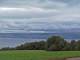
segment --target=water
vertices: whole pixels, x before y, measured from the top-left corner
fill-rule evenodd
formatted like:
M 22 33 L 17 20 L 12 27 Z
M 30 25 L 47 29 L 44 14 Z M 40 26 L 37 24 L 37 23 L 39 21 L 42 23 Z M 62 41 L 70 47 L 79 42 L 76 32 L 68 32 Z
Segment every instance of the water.
M 44 40 L 42 41 L 46 41 L 46 39 L 32 39 L 20 38 L 0 38 L 0 48 L 5 47 L 14 47 L 18 46 L 27 42 L 31 42 L 40 41 Z
M 76 41 L 80 40 L 80 39 L 65 39 L 67 42 L 71 42 L 71 40 L 75 40 Z
M 0 38 L 0 48 L 5 47 L 14 47 L 18 46 L 27 42 L 31 42 L 40 41 L 46 41 L 46 39 L 32 39 L 20 38 Z M 72 39 L 64 39 L 68 42 L 70 42 Z M 80 39 L 73 39 L 73 40 L 77 41 L 80 40 Z

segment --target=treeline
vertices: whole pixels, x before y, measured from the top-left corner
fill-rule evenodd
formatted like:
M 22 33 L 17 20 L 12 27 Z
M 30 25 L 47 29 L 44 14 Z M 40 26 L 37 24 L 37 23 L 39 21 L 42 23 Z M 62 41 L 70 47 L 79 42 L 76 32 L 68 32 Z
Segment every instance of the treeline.
M 75 40 L 71 40 L 71 42 L 66 42 L 68 41 L 64 40 L 65 39 L 59 36 L 53 36 L 49 38 L 48 38 L 45 45 L 45 50 L 48 51 L 79 51 L 80 49 L 80 40 L 79 40 L 76 42 Z
M 80 49 L 80 40 L 79 40 L 76 42 L 75 40 L 71 40 L 71 42 L 66 42 L 68 41 L 64 40 L 65 39 L 59 36 L 53 36 L 49 38 L 48 37 L 47 41 L 43 41 L 35 42 L 37 41 L 33 42 L 28 43 L 28 42 L 24 44 L 22 44 L 19 46 L 9 48 L 11 47 L 4 47 L 0 49 L 1 50 L 39 50 L 52 51 L 79 51 Z

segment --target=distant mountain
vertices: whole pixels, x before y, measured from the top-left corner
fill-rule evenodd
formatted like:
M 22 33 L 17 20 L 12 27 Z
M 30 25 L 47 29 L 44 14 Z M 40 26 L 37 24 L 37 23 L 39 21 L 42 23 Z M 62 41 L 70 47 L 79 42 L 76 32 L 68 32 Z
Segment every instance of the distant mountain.
M 0 37 L 7 38 L 23 38 L 34 39 L 32 38 L 37 39 L 46 39 L 54 35 L 61 36 L 62 38 L 69 39 L 80 39 L 80 33 L 0 33 Z

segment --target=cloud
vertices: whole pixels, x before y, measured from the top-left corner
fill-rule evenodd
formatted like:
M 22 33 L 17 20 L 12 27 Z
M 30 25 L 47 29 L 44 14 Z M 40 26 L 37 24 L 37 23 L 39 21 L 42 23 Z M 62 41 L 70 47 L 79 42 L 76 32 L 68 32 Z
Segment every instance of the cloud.
M 0 0 L 1 1 L 0 8 L 0 31 L 3 32 L 41 32 L 39 33 L 43 32 L 41 33 L 45 32 L 43 33 L 48 32 L 58 32 L 65 31 L 63 32 L 68 31 L 77 31 L 75 30 L 80 29 L 80 19 L 79 21 L 80 17 L 80 10 L 79 6 L 80 8 L 79 0 L 64 0 L 66 1 L 62 0 L 13 0 L 15 1 L 11 0 Z
M 15 19 L 16 18 L 21 18 L 19 19 L 24 18 L 34 18 L 37 17 L 35 18 L 44 17 L 48 17 L 50 15 L 51 16 L 53 12 L 55 14 L 60 12 L 60 11 L 55 9 L 49 10 L 51 9 L 45 10 L 40 8 L 36 8 L 30 7 L 28 8 L 0 8 L 0 12 L 1 16 L 0 14 L 1 18 L 11 18 Z

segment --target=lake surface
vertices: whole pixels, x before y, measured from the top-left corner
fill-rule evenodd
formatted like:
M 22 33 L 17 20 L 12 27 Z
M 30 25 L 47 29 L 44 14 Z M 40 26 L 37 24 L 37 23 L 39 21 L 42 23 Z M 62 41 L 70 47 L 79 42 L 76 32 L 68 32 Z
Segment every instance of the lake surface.
M 20 38 L 0 38 L 0 48 L 5 47 L 9 47 L 7 46 L 11 47 L 15 47 L 18 46 L 27 42 L 31 42 L 40 41 L 46 41 L 48 39 L 32 39 Z M 66 39 L 64 39 L 69 42 L 73 39 Z M 80 40 L 80 39 L 74 39 L 76 41 Z
M 46 39 L 32 39 L 20 38 L 0 38 L 0 48 L 5 47 L 9 47 L 7 46 L 11 47 L 15 47 L 18 46 L 27 42 L 31 42 L 40 41 L 44 40 L 42 41 L 46 41 Z
M 80 39 L 65 39 L 67 42 L 71 42 L 71 40 L 75 40 L 76 41 L 80 40 Z

